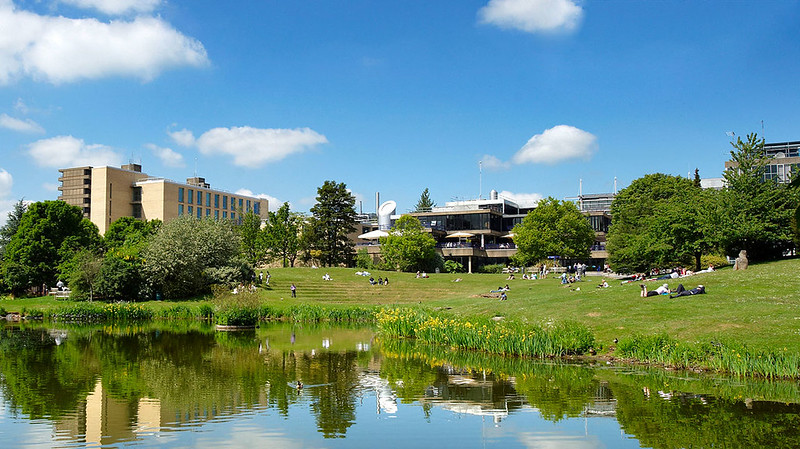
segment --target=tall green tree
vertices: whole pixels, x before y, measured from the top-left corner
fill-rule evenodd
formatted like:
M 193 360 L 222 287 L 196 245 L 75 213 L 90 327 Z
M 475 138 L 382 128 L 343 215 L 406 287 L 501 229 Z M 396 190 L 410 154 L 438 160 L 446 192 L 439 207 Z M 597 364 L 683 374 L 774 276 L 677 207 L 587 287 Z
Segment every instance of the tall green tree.
M 252 212 L 248 212 L 243 216 L 241 224 L 237 228 L 240 237 L 241 245 L 241 252 L 242 256 L 247 262 L 253 266 L 257 266 L 265 260 L 267 253 L 267 247 L 265 243 L 262 228 L 262 221 L 260 216 Z
M 30 204 L 20 221 L 17 231 L 8 244 L 4 255 L 3 274 L 5 281 L 14 293 L 20 293 L 29 287 L 45 284 L 54 285 L 57 279 L 59 266 L 69 261 L 78 250 L 99 248 L 101 241 L 97 227 L 88 220 L 84 218 L 81 209 L 61 201 L 46 201 Z
M 549 256 L 558 256 L 562 258 L 579 259 L 589 258 L 591 244 L 594 242 L 595 236 L 590 224 L 574 203 L 567 201 L 561 201 L 550 197 L 540 201 L 536 207 L 526 215 L 522 222 L 516 225 L 513 230 L 517 252 L 514 257 L 514 262 L 520 265 L 532 265 Z
M 27 208 L 27 207 L 22 198 L 16 204 L 15 202 L 13 209 L 8 213 L 6 222 L 0 229 L 0 261 L 2 260 L 6 245 L 10 242 L 12 238 L 16 233 L 22 218 Z
M 318 188 L 317 202 L 310 210 L 312 214 L 310 221 L 311 251 L 318 250 L 321 263 L 326 266 L 334 266 L 342 264 L 349 264 L 354 254 L 354 245 L 347 236 L 355 231 L 356 216 L 355 207 L 355 198 L 347 189 L 345 184 L 332 181 L 325 181 L 323 185 Z
M 656 173 L 634 180 L 631 185 L 618 193 L 611 206 L 612 224 L 607 237 L 607 248 L 609 252 L 609 263 L 614 270 L 622 272 L 646 272 L 653 268 L 672 267 L 680 265 L 700 267 L 701 256 L 715 251 L 719 245 L 719 233 L 715 228 L 721 212 L 718 207 L 718 196 L 714 190 L 703 191 L 694 181 L 682 177 Z
M 113 222 L 106 231 L 103 237 L 103 241 L 105 248 L 109 249 L 118 248 L 125 246 L 135 246 L 139 245 L 152 235 L 156 233 L 163 223 L 159 219 L 144 221 L 131 217 L 121 217 Z
M 746 250 L 751 260 L 765 260 L 780 257 L 784 252 L 794 246 L 793 220 L 798 204 L 798 190 L 789 184 L 782 184 L 773 179 L 765 179 L 765 174 L 769 159 L 764 152 L 764 139 L 759 137 L 754 133 L 750 133 L 744 140 L 740 137 L 732 143 L 731 160 L 735 163 L 722 174 L 727 184 L 721 195 L 723 212 L 719 225 L 722 229 L 723 246 L 728 255 L 735 256 L 741 250 Z
M 415 208 L 415 212 L 427 212 L 437 205 L 431 198 L 429 193 L 429 189 L 426 187 L 423 191 L 418 202 L 417 203 Z
M 419 219 L 410 215 L 403 215 L 397 220 L 387 236 L 380 239 L 381 247 L 381 255 L 388 266 L 399 271 L 409 271 L 426 270 L 433 265 L 436 258 L 435 245 L 435 240 L 430 234 L 426 232 Z
M 269 217 L 264 229 L 263 233 L 267 248 L 269 253 L 272 258 L 281 260 L 284 267 L 291 266 L 293 267 L 301 247 L 300 236 L 300 228 L 304 217 L 300 214 L 290 212 L 290 204 L 286 202 L 275 212 L 269 212 Z

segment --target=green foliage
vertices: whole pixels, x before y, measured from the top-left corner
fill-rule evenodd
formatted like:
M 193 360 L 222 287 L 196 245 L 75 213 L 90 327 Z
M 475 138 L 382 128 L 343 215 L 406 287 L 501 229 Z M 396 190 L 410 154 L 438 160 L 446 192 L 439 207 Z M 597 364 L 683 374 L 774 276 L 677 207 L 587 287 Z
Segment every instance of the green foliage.
M 617 272 L 645 272 L 651 269 L 687 265 L 699 265 L 701 255 L 713 249 L 716 240 L 711 229 L 715 220 L 713 192 L 705 192 L 695 187 L 692 181 L 685 178 L 657 173 L 634 180 L 631 185 L 618 193 L 611 206 L 613 220 L 607 239 L 610 266 Z
M 108 249 L 113 249 L 123 247 L 139 247 L 143 246 L 148 238 L 156 233 L 163 223 L 159 220 L 144 221 L 130 217 L 121 217 L 111 224 L 103 237 L 104 246 Z
M 779 184 L 773 179 L 763 179 L 768 159 L 764 152 L 764 138 L 759 139 L 754 132 L 748 135 L 744 142 L 740 137 L 732 145 L 731 158 L 735 165 L 725 171 L 724 176 L 727 186 L 720 194 L 721 201 L 718 228 L 722 246 L 728 255 L 735 257 L 741 249 L 746 250 L 751 260 L 766 260 L 780 257 L 784 251 L 792 248 L 794 243 L 793 223 L 800 198 L 799 190 L 791 185 Z
M 276 212 L 269 212 L 269 218 L 262 232 L 264 241 L 269 257 L 274 260 L 282 260 L 282 267 L 293 266 L 296 260 L 301 247 L 300 230 L 302 224 L 304 220 L 304 215 L 290 212 L 289 202 L 285 202 Z
M 584 259 L 589 257 L 589 249 L 594 241 L 594 232 L 586 219 L 572 202 L 558 200 L 551 197 L 540 201 L 537 207 L 528 213 L 521 223 L 514 227 L 514 242 L 517 247 L 517 252 L 514 257 L 514 262 L 521 266 L 531 265 L 549 256 L 558 256 L 571 259 Z
M 429 233 L 425 232 L 424 228 L 418 219 L 410 215 L 404 215 L 395 222 L 387 237 L 381 237 L 381 254 L 387 266 L 400 271 L 410 271 L 425 270 L 435 262 L 435 241 Z
M 3 269 L 3 277 L 13 292 L 18 293 L 29 287 L 55 283 L 59 265 L 71 259 L 77 250 L 98 248 L 100 244 L 100 237 L 96 226 L 83 217 L 81 209 L 61 201 L 46 201 L 31 204 L 23 215 L 16 232 L 5 249 Z
M 213 283 L 208 270 L 229 266 L 237 266 L 236 259 L 240 246 L 239 237 L 230 222 L 205 219 L 199 220 L 189 217 L 181 217 L 163 225 L 157 234 L 152 237 L 148 246 L 143 253 L 145 279 L 150 283 L 152 291 L 162 291 L 165 298 L 185 298 L 209 291 L 209 286 Z
M 70 297 L 74 299 L 93 299 L 95 293 L 95 289 L 100 276 L 103 259 L 93 251 L 89 250 L 79 250 L 72 258 L 61 265 L 61 278 L 66 280 L 71 290 Z
M 443 344 L 457 348 L 486 351 L 492 353 L 537 357 L 560 356 L 571 354 L 582 354 L 594 345 L 594 336 L 585 326 L 574 322 L 566 322 L 541 326 L 477 319 L 451 318 L 411 309 L 385 309 L 377 314 L 378 327 L 381 333 L 396 337 L 415 338 L 422 342 L 432 344 Z
M 242 308 L 238 309 L 227 309 L 218 311 L 214 316 L 216 324 L 227 326 L 254 326 L 258 321 L 258 311 L 253 308 Z
M 252 212 L 248 212 L 243 215 L 241 224 L 236 229 L 239 235 L 241 244 L 241 255 L 247 263 L 253 266 L 257 266 L 265 260 L 267 253 L 267 249 L 261 229 L 262 222 L 260 216 Z
M 368 252 L 367 248 L 362 248 L 357 251 L 356 258 L 356 266 L 357 268 L 369 270 L 374 268 L 375 265 L 372 256 Z
M 116 301 L 120 300 L 135 301 L 144 298 L 142 271 L 143 263 L 138 253 L 133 247 L 122 247 L 115 249 L 109 250 L 103 258 L 98 281 L 96 287 L 97 294 L 107 300 Z
M 347 189 L 346 184 L 333 181 L 326 181 L 317 191 L 316 203 L 310 210 L 312 214 L 307 232 L 308 249 L 318 251 L 321 263 L 325 266 L 349 265 L 354 252 L 352 243 L 347 236 L 355 231 L 355 198 Z
M 453 260 L 445 260 L 444 263 L 444 271 L 448 273 L 460 273 L 464 272 L 464 268 L 463 264 Z
M 58 321 L 96 322 L 119 321 L 143 321 L 152 320 L 155 315 L 152 309 L 147 308 L 140 305 L 128 303 L 112 303 L 108 304 L 88 303 L 73 305 L 59 308 L 49 314 L 48 318 Z
M 502 273 L 505 266 L 504 264 L 486 264 L 488 265 L 484 265 L 479 268 L 479 272 L 484 273 L 500 274 Z
M 721 255 L 713 254 L 706 254 L 701 257 L 701 269 L 705 269 L 711 266 L 718 268 L 723 267 L 729 265 L 728 260 L 725 256 Z
M 11 240 L 16 233 L 23 216 L 27 208 L 26 204 L 21 198 L 14 206 L 12 210 L 8 212 L 6 222 L 0 229 L 0 263 L 2 262 L 6 246 Z
M 431 198 L 429 193 L 429 189 L 426 187 L 423 191 L 417 204 L 416 204 L 414 212 L 429 212 L 432 208 L 436 206 L 436 204 Z

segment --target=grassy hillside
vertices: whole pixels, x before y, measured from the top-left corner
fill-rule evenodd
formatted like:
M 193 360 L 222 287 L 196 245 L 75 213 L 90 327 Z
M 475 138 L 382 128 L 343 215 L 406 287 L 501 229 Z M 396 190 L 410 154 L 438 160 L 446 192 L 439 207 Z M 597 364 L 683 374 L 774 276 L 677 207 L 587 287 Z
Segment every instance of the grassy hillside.
M 734 341 L 758 348 L 800 353 L 800 264 L 800 258 L 750 266 L 746 271 L 723 270 L 668 282 L 672 289 L 682 282 L 687 289 L 704 283 L 708 294 L 672 299 L 663 296 L 639 298 L 639 283 L 625 284 L 609 279 L 610 288 L 596 288 L 602 277 L 592 277 L 568 287 L 561 286 L 557 278 L 537 280 L 506 280 L 507 274 L 431 274 L 429 279 L 416 279 L 414 274 L 372 271 L 373 278 L 389 276 L 389 286 L 370 285 L 367 278 L 355 275 L 356 269 L 335 268 L 325 269 L 293 268 L 271 270 L 271 287 L 261 289 L 258 294 L 264 303 L 272 305 L 316 304 L 329 306 L 350 305 L 419 306 L 445 310 L 457 316 L 503 316 L 513 320 L 532 323 L 572 320 L 585 324 L 595 333 L 599 344 L 605 347 L 612 346 L 614 337 L 621 339 L 638 334 L 666 334 L 686 342 Z M 0 301 L 0 307 L 10 312 L 58 307 L 70 303 L 47 298 Z M 485 296 L 507 282 L 510 287 L 507 302 Z M 147 303 L 156 310 L 175 305 L 171 302 Z M 289 287 L 293 282 L 297 287 L 298 298 L 291 299 Z M 322 276 L 327 272 L 333 277 L 333 281 L 323 281 Z M 654 281 L 647 284 L 653 288 L 665 281 Z M 199 303 L 193 301 L 180 303 L 191 307 Z

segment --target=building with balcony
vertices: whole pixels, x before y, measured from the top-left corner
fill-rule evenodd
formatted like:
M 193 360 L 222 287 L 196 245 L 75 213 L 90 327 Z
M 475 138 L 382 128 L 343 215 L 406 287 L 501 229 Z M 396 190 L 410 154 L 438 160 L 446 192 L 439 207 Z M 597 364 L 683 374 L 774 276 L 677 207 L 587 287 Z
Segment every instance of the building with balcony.
M 237 194 L 211 188 L 203 177 L 188 178 L 185 184 L 162 178 L 152 177 L 141 171 L 141 164 L 128 164 L 121 167 L 79 167 L 60 169 L 59 186 L 60 195 L 58 199 L 81 208 L 85 217 L 91 220 L 103 235 L 113 221 L 123 217 L 132 217 L 144 220 L 158 219 L 165 222 L 184 215 L 200 218 L 229 219 L 239 223 L 245 213 L 252 212 L 264 219 L 267 215 L 268 203 L 266 199 Z

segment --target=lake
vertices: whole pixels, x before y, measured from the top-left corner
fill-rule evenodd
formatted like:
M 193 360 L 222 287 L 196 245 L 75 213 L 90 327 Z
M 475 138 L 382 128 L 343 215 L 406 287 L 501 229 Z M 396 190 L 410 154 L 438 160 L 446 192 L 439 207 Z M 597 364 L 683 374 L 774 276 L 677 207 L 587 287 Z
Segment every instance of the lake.
M 0 326 L 0 448 L 76 447 L 143 447 L 214 448 L 239 447 L 336 448 L 367 447 L 552 448 L 800 447 L 800 384 L 796 381 L 760 381 L 629 366 L 503 357 L 380 338 L 368 327 L 279 323 L 244 332 L 218 332 L 203 323 L 159 323 L 94 326 L 38 323 Z

